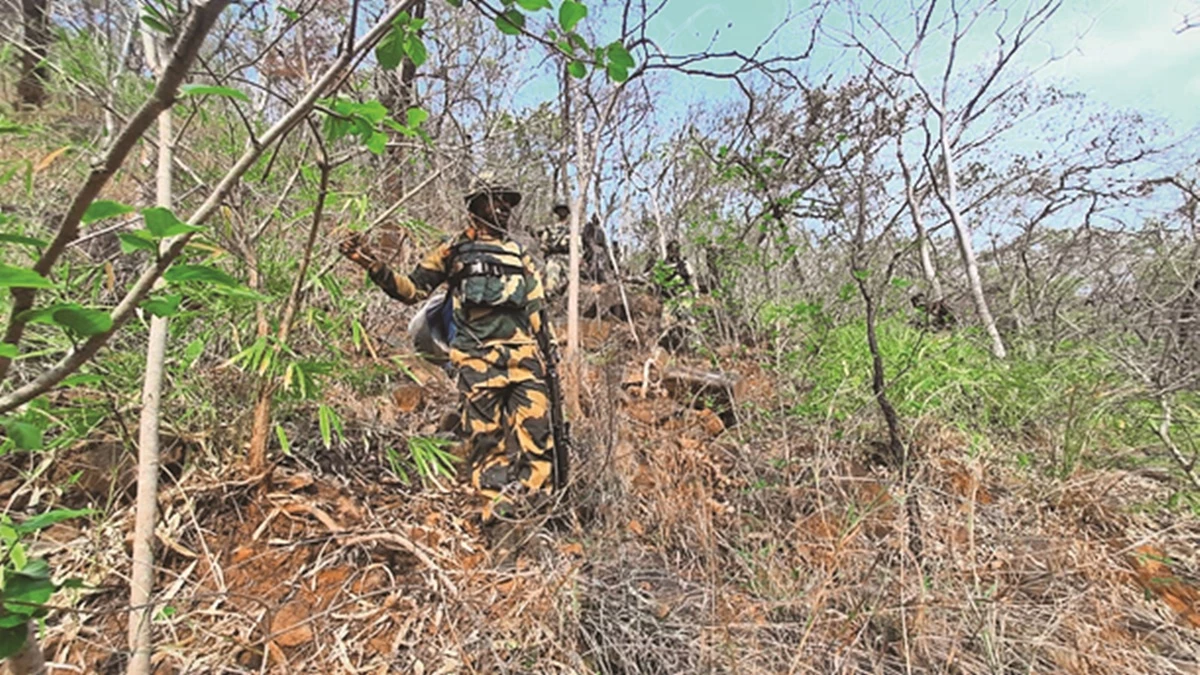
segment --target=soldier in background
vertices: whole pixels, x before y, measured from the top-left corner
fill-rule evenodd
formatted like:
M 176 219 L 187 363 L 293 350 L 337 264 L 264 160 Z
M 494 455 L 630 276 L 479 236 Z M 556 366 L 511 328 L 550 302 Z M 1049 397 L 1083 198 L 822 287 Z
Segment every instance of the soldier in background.
M 585 226 L 582 235 L 583 270 L 582 275 L 589 283 L 600 284 L 606 283 L 608 276 L 607 272 L 610 264 L 607 254 L 607 246 L 605 233 L 600 223 L 598 216 L 594 214 Z
M 946 330 L 954 328 L 957 324 L 957 318 L 947 304 L 944 299 L 929 301 L 924 293 L 918 292 L 910 298 L 911 305 L 922 315 L 918 327 L 936 330 Z
M 547 301 L 551 302 L 562 295 L 566 289 L 568 280 L 570 228 L 569 222 L 570 210 L 568 206 L 560 203 L 554 206 L 552 211 L 556 221 L 535 232 L 545 269 L 544 280 Z
M 668 242 L 665 257 L 661 259 L 651 259 L 645 269 L 655 293 L 662 299 L 661 326 L 659 344 L 665 348 L 675 350 L 686 347 L 695 301 L 695 290 L 694 281 L 696 277 L 693 267 L 683 256 L 679 242 L 673 239 Z
M 650 282 L 659 296 L 665 299 L 676 298 L 694 290 L 695 271 L 691 264 L 683 257 L 678 240 L 672 239 L 667 244 L 665 257 L 661 259 L 650 259 L 644 271 L 649 277 Z

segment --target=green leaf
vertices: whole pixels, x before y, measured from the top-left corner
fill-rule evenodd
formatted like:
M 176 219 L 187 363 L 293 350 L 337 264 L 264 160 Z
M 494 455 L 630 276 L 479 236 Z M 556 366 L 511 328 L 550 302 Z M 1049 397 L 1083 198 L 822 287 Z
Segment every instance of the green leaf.
M 202 230 L 203 228 L 188 224 L 178 219 L 170 209 L 163 207 L 153 207 L 142 210 L 142 214 L 145 220 L 146 228 L 154 238 L 165 238 Z
M 158 613 L 155 620 L 168 620 L 177 614 L 177 610 L 174 606 L 166 605 Z
M 16 525 L 17 531 L 23 534 L 29 534 L 46 528 L 58 523 L 77 518 L 91 516 L 97 512 L 92 509 L 56 509 L 34 516 Z
M 153 17 L 147 15 L 143 15 L 140 20 L 147 26 L 153 30 L 170 36 L 172 32 L 171 28 L 159 20 Z
M 22 572 L 8 576 L 4 589 L 3 602 L 4 609 L 17 614 L 32 616 L 46 603 L 57 589 L 55 584 L 49 579 L 28 576 Z
M 0 263 L 0 288 L 16 287 L 21 288 L 53 288 L 54 284 L 33 270 L 28 268 L 16 267 Z
M 144 229 L 129 233 L 119 233 L 118 236 L 122 252 L 127 254 L 135 252 L 137 250 L 144 250 L 152 252 L 156 252 L 158 248 L 157 244 L 151 237 L 150 233 Z
M 422 108 L 418 107 L 410 108 L 406 111 L 407 125 L 408 127 L 413 128 L 417 127 L 429 118 L 429 113 Z
M 48 242 L 44 240 L 32 237 L 22 235 L 5 233 L 0 233 L 0 242 L 4 242 L 22 244 L 32 246 L 36 248 L 44 248 L 48 246 Z
M 386 133 L 376 131 L 372 133 L 365 143 L 366 147 L 374 154 L 379 155 L 385 151 L 388 138 Z
M 22 618 L 17 625 L 10 627 L 0 629 L 0 661 L 4 660 L 16 653 L 23 647 L 27 638 L 27 629 L 26 625 L 27 619 Z
M 290 443 L 285 431 L 281 425 L 276 424 L 275 429 L 278 441 L 279 440 L 281 452 L 285 455 L 291 455 Z
M 0 358 L 7 358 L 11 359 L 17 357 L 19 353 L 19 349 L 16 345 L 8 343 L 0 343 Z
M 606 54 L 609 62 L 620 65 L 627 69 L 631 69 L 635 67 L 635 61 L 622 43 L 618 41 L 615 41 L 606 47 Z
M 566 40 L 572 45 L 571 53 L 573 54 L 577 51 L 583 52 L 585 56 L 590 48 L 586 40 L 582 36 L 577 33 L 569 33 Z
M 55 323 L 72 331 L 80 336 L 88 337 L 106 332 L 112 328 L 113 322 L 111 317 L 107 311 L 68 306 L 55 310 L 52 316 Z
M 587 67 L 582 61 L 574 60 L 568 64 L 568 71 L 571 76 L 582 79 L 587 75 Z
M 278 11 L 284 14 L 287 19 L 294 22 L 299 20 L 301 15 L 296 11 L 282 6 L 278 6 Z
M 619 64 L 610 62 L 606 67 L 606 71 L 610 79 L 617 83 L 621 83 L 627 81 L 629 77 L 628 70 L 623 66 Z
M 30 560 L 27 565 L 20 573 L 24 577 L 37 580 L 50 580 L 52 575 L 49 565 L 44 558 L 35 558 Z
M 332 444 L 331 419 L 333 412 L 328 406 L 323 404 L 319 406 L 318 414 L 319 428 L 322 441 L 326 449 L 330 449 Z
M 192 96 L 204 96 L 208 95 L 217 96 L 234 99 L 246 102 L 250 101 L 249 97 L 244 93 L 234 88 L 223 86 L 200 84 L 187 84 L 180 87 L 180 98 Z
M 62 386 L 67 388 L 86 385 L 99 384 L 105 382 L 105 378 L 96 374 L 83 374 L 77 373 L 66 378 L 61 382 Z
M 17 543 L 10 549 L 9 554 L 11 560 L 16 571 L 21 571 L 26 565 L 28 561 L 22 544 Z
M 163 274 L 163 278 L 172 283 L 181 283 L 193 281 L 198 281 L 222 286 L 235 287 L 240 285 L 238 281 L 223 271 L 204 265 L 185 265 L 174 265 Z
M 13 420 L 6 423 L 6 432 L 19 450 L 36 451 L 43 448 L 43 430 L 36 425 L 26 422 Z
M 522 8 L 528 11 L 534 12 L 543 9 L 550 9 L 552 6 L 549 0 L 516 0 L 517 4 Z
M 503 33 L 507 35 L 516 35 L 520 34 L 525 25 L 525 18 L 523 14 L 515 9 L 511 9 L 496 16 L 495 23 L 498 29 Z
M 197 338 L 187 345 L 184 352 L 184 363 L 189 367 L 203 352 L 205 347 L 205 343 L 203 339 Z
M 424 64 L 428 57 L 426 48 L 422 40 L 418 37 L 414 35 L 410 35 L 404 41 L 404 52 L 413 64 L 418 67 Z
M 382 68 L 386 70 L 393 70 L 399 66 L 405 55 L 404 32 L 402 28 L 394 27 L 378 44 L 375 51 L 376 58 Z
M 180 305 L 182 298 L 182 294 L 173 294 L 155 298 L 150 298 L 142 302 L 141 306 L 144 310 L 157 317 L 167 318 L 178 314 Z
M 462 0 L 447 0 L 447 3 L 453 7 L 458 8 L 462 8 Z
M 360 116 L 366 120 L 371 125 L 377 124 L 387 117 L 389 111 L 379 100 L 371 100 L 363 103 L 355 103 L 349 107 L 352 114 Z
M 136 211 L 133 207 L 118 202 L 107 200 L 99 200 L 91 203 L 85 211 L 81 219 L 83 224 L 89 225 L 100 220 Z
M 870 270 L 863 269 L 853 270 L 853 275 L 856 280 L 864 281 L 868 279 L 870 275 Z
M 573 0 L 564 0 L 559 11 L 559 21 L 562 29 L 569 32 L 573 31 L 576 26 L 581 20 L 587 16 L 587 8 L 582 4 Z

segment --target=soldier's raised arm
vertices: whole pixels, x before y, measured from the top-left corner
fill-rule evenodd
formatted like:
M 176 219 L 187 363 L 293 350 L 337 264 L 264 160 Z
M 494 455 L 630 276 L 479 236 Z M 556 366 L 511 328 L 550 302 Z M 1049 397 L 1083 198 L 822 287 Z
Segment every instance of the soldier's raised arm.
M 353 234 L 340 244 L 339 248 L 343 255 L 365 269 L 372 281 L 390 296 L 407 304 L 413 304 L 427 297 L 431 291 L 447 279 L 450 260 L 452 256 L 452 246 L 450 242 L 443 243 L 429 253 L 410 274 L 405 275 L 393 271 L 376 256 L 366 245 L 359 234 Z

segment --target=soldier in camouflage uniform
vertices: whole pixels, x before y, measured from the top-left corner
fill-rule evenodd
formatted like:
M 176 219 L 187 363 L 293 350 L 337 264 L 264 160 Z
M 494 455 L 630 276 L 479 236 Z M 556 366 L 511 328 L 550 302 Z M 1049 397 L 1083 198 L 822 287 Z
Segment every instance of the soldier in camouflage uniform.
M 547 299 L 551 301 L 559 297 L 565 292 L 568 280 L 570 228 L 568 220 L 571 212 L 566 204 L 557 204 L 553 209 L 555 223 L 546 226 L 536 233 L 540 251 L 545 267 L 545 286 Z
M 535 337 L 543 321 L 544 288 L 528 252 L 508 237 L 509 217 L 522 198 L 518 192 L 504 186 L 483 184 L 465 196 L 471 221 L 468 229 L 431 251 L 410 274 L 396 273 L 375 258 L 356 234 L 340 244 L 343 255 L 368 270 L 371 280 L 392 297 L 410 305 L 421 300 L 442 283 L 447 283 L 453 300 L 453 315 L 457 330 L 450 347 L 450 361 L 458 370 L 458 386 L 463 398 L 462 428 L 469 436 L 469 467 L 472 485 L 490 499 L 484 509 L 484 522 L 511 511 L 514 492 L 549 494 L 552 490 L 553 442 L 545 368 Z
M 688 346 L 688 335 L 694 328 L 693 314 L 695 306 L 695 270 L 682 254 L 679 242 L 673 239 L 667 243 L 665 259 L 650 259 L 644 271 L 656 293 L 662 300 L 660 345 L 673 351 Z

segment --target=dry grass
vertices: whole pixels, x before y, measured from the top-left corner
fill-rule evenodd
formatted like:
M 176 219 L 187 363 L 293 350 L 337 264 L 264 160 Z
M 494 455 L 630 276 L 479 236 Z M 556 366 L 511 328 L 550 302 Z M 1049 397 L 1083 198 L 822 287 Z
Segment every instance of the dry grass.
M 581 443 L 568 519 L 516 529 L 524 541 L 519 556 L 502 561 L 470 518 L 472 496 L 455 486 L 417 491 L 386 483 L 381 468 L 342 471 L 351 461 L 315 461 L 320 471 L 280 466 L 265 494 L 260 483 L 194 470 L 162 496 L 160 599 L 173 610 L 155 624 L 159 673 L 1195 673 L 1200 666 L 1200 522 L 1191 517 L 1142 515 L 1133 507 L 1169 489 L 1155 480 L 1128 473 L 1083 473 L 1056 483 L 1014 470 L 998 458 L 971 456 L 955 433 L 930 428 L 914 441 L 914 469 L 908 482 L 867 460 L 871 453 L 777 419 L 749 419 L 732 429 L 647 387 L 622 387 L 627 364 L 640 372 L 648 354 L 628 360 L 614 347 L 612 362 L 592 364 L 588 419 L 578 426 Z M 76 572 L 92 584 L 51 620 L 44 643 L 55 672 L 122 672 L 129 512 L 118 509 L 86 531 L 61 526 L 46 533 L 54 568 Z M 745 362 L 727 365 L 752 380 L 747 390 L 761 409 L 773 409 L 770 379 Z

